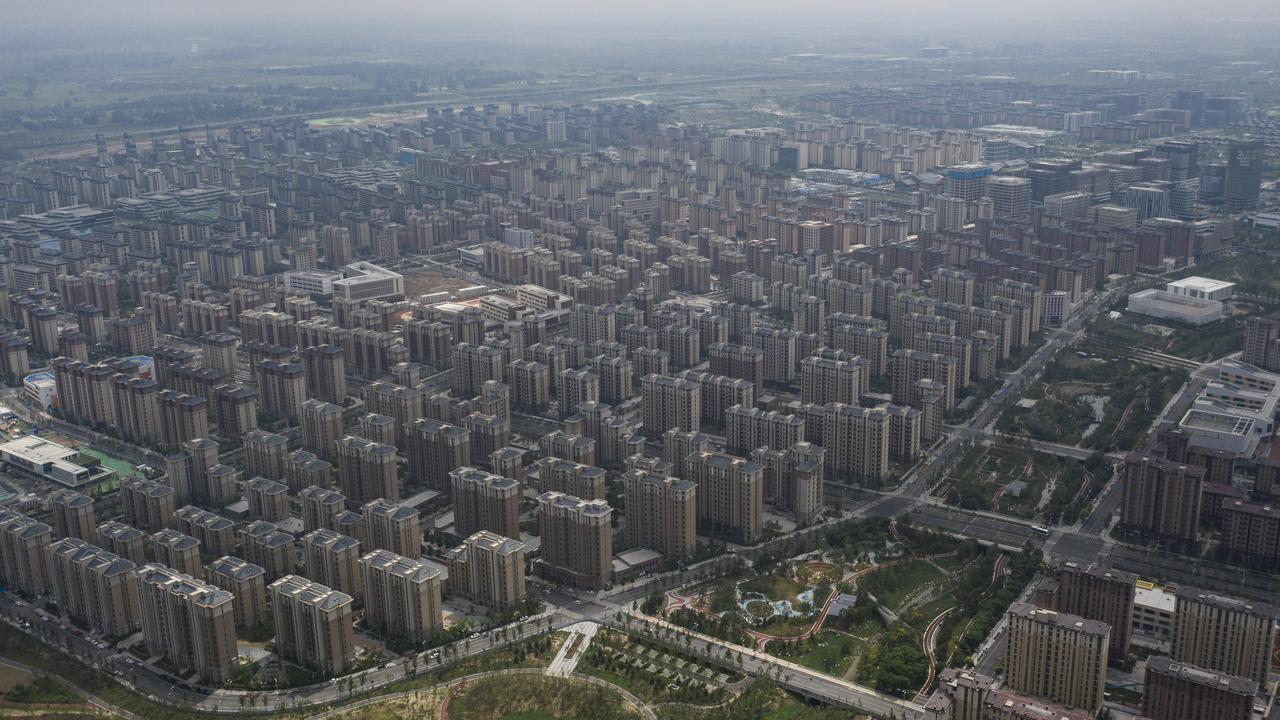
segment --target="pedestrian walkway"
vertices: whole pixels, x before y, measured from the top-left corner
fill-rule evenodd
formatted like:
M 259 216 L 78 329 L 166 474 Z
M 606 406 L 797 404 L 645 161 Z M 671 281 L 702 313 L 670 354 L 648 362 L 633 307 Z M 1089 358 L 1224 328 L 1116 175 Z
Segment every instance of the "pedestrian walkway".
M 572 675 L 582 655 L 586 650 L 599 627 L 595 622 L 583 621 L 565 628 L 571 633 L 564 641 L 556 655 L 546 669 L 546 674 L 550 676 L 565 677 Z

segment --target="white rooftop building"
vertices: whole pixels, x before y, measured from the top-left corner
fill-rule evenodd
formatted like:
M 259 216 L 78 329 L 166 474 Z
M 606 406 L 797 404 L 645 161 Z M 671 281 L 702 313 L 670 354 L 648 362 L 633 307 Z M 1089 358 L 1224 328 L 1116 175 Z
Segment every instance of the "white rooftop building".
M 1165 290 L 1152 288 L 1131 294 L 1128 299 L 1127 311 L 1156 318 L 1181 322 L 1192 325 L 1203 325 L 1221 320 L 1225 315 L 1226 307 L 1221 301 L 1178 294 Z
M 1166 289 L 1173 294 L 1194 298 L 1212 300 L 1221 302 L 1230 299 L 1234 293 L 1235 283 L 1196 276 L 1189 277 L 1167 283 Z

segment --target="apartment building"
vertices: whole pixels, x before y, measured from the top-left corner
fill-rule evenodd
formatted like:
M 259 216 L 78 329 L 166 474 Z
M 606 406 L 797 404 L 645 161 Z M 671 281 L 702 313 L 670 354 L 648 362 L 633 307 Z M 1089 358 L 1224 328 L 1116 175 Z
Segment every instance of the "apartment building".
M 360 560 L 364 591 L 364 623 L 371 631 L 384 637 L 415 645 L 424 643 L 443 627 L 441 599 L 442 591 L 441 572 L 418 561 L 381 548 L 362 556 Z
M 1096 714 L 1102 710 L 1111 629 L 1104 623 L 1037 607 L 1031 604 L 1018 602 L 1013 604 L 1006 613 L 1008 644 L 1006 663 L 1007 686 L 1014 692 L 1029 695 Z
M 691 482 L 634 467 L 623 476 L 625 517 L 624 536 L 628 545 L 650 548 L 660 553 L 669 561 L 680 562 L 692 557 L 696 549 L 697 509 L 698 486 Z
M 270 584 L 268 589 L 276 633 L 274 642 L 275 650 L 281 657 L 316 669 L 325 677 L 337 677 L 348 673 L 355 660 L 353 600 L 349 595 L 296 575 L 287 575 Z
M 65 538 L 49 545 L 47 564 L 51 583 L 61 616 L 83 622 L 96 632 L 113 637 L 124 637 L 137 631 L 139 619 L 136 582 L 134 575 L 135 565 L 131 562 L 78 538 Z
M 235 625 L 234 599 L 231 592 L 158 564 L 150 564 L 136 570 L 138 602 L 143 634 L 149 654 L 160 655 L 180 670 L 193 669 L 203 684 L 219 685 L 232 678 L 238 653 Z
M 603 500 L 588 501 L 548 490 L 538 497 L 541 550 L 537 565 L 539 572 L 553 581 L 586 590 L 598 591 L 610 585 L 612 578 L 612 535 L 611 522 L 612 508 Z
M 1175 600 L 1174 622 L 1169 656 L 1175 661 L 1227 674 L 1251 679 L 1261 684 L 1267 681 L 1276 635 L 1275 622 L 1280 616 L 1280 608 L 1263 603 L 1249 602 L 1189 586 L 1179 586 L 1174 590 Z
M 240 628 L 251 628 L 257 626 L 267 619 L 269 610 L 267 599 L 265 571 L 260 567 L 234 556 L 223 556 L 210 564 L 207 569 L 208 582 L 232 594 L 234 600 L 233 604 L 235 623 Z
M 685 479 L 696 486 L 697 522 L 702 532 L 750 545 L 757 540 L 762 528 L 763 498 L 763 469 L 755 463 L 723 453 L 695 452 L 685 458 Z
M 525 576 L 525 546 L 523 542 L 481 529 L 445 554 L 448 567 L 447 592 L 451 595 L 458 595 L 497 612 L 502 612 L 521 602 L 526 595 Z
M 521 484 L 514 480 L 465 466 L 452 470 L 449 475 L 454 505 L 454 533 L 463 538 L 482 530 L 487 530 L 506 537 L 518 538 L 520 534 L 519 520 L 520 514 Z
M 421 556 L 423 537 L 418 510 L 381 498 L 369 502 L 362 507 L 361 512 L 364 518 L 364 535 L 361 542 L 368 549 L 384 549 L 415 560 Z

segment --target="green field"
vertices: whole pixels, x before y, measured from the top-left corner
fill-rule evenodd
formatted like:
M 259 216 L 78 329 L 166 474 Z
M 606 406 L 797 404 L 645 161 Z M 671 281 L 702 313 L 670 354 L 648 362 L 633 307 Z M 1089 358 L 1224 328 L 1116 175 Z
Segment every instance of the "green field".
M 503 720 L 509 718 L 580 718 L 584 720 L 619 720 L 637 717 L 637 713 L 624 705 L 622 698 L 609 690 L 580 681 L 529 674 L 513 674 L 508 676 L 482 679 L 470 685 L 450 701 L 448 711 L 451 720 Z

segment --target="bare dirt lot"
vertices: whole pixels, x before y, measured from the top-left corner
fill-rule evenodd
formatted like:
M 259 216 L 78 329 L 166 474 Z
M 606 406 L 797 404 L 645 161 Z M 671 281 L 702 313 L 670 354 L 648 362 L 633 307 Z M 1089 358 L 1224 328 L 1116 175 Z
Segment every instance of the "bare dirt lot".
M 472 286 L 473 283 L 464 278 L 447 276 L 438 271 L 430 270 L 408 272 L 404 276 L 406 296 L 411 298 L 421 294 L 454 290 Z

